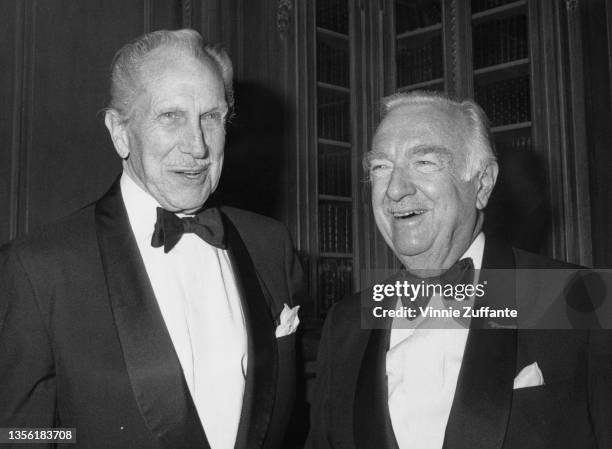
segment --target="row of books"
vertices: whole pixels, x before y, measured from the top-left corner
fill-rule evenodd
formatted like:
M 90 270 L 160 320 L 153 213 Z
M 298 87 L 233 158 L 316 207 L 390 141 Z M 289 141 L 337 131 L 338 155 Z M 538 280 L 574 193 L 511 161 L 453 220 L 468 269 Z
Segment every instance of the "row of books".
M 347 34 L 349 28 L 348 5 L 348 0 L 316 0 L 316 20 L 317 26 L 327 29 L 345 34 Z
M 328 195 L 351 196 L 351 154 L 348 148 L 343 151 L 330 153 L 320 150 L 328 146 L 320 146 L 318 174 L 319 180 L 319 193 Z
M 497 142 L 498 150 L 504 150 L 514 152 L 531 151 L 531 135 L 524 135 L 522 136 L 517 136 L 510 139 L 506 139 L 502 141 Z
M 426 27 L 440 23 L 442 20 L 442 9 L 441 0 L 395 0 L 395 10 L 396 32 L 398 34 L 420 28 Z
M 318 268 L 319 290 L 319 311 L 323 316 L 333 304 L 351 293 L 353 289 L 352 284 L 353 270 L 352 261 L 349 259 L 336 259 L 322 258 L 319 263 Z
M 439 78 L 443 76 L 443 53 L 441 37 L 437 36 L 433 38 L 425 40 L 422 46 L 400 48 L 397 53 L 397 84 L 399 87 Z
M 504 80 L 481 86 L 476 86 L 475 93 L 476 100 L 485 111 L 488 116 L 492 126 L 496 126 L 529 121 L 531 116 L 530 109 L 530 89 L 528 76 Z
M 341 203 L 337 202 L 321 201 L 319 205 L 319 229 L 320 251 L 327 253 L 342 253 L 347 254 L 352 252 L 352 212 L 350 203 Z
M 475 13 L 490 9 L 510 3 L 511 3 L 517 0 L 472 0 L 471 7 L 472 13 Z
M 319 89 L 317 112 L 318 133 L 318 137 L 346 142 L 350 141 L 350 105 L 348 95 L 342 92 L 338 93 L 333 92 L 327 93 L 323 89 Z
M 350 64 L 348 44 L 344 43 L 344 48 L 330 45 L 321 40 L 317 40 L 317 79 L 320 81 L 345 87 L 349 87 L 350 83 Z
M 475 25 L 473 30 L 474 68 L 485 67 L 528 57 L 528 28 L 526 15 L 520 15 L 501 20 L 494 20 Z

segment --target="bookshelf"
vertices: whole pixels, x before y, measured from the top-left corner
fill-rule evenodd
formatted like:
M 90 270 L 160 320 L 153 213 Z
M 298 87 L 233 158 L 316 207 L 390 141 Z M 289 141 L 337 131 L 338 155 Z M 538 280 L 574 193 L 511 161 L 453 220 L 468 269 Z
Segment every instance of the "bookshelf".
M 395 0 L 395 21 L 395 78 L 396 90 L 407 91 L 418 89 L 437 90 L 443 91 L 445 87 L 444 78 L 444 50 L 443 46 L 442 1 L 438 0 L 421 2 L 415 2 L 411 0 Z
M 354 125 L 352 103 L 354 91 L 351 81 L 351 5 L 349 0 L 315 0 L 315 23 L 316 107 L 316 202 L 315 219 L 317 224 L 316 241 L 311 259 L 314 271 L 311 281 L 314 285 L 314 318 L 322 318 L 334 302 L 351 293 L 354 286 L 354 247 L 353 242 L 355 217 L 353 205 L 354 187 L 352 130 Z
M 522 151 L 530 151 L 532 147 L 532 125 L 531 106 L 532 102 L 529 47 L 529 19 L 526 1 L 472 0 L 471 10 L 474 98 L 483 108 L 489 117 L 498 153 Z

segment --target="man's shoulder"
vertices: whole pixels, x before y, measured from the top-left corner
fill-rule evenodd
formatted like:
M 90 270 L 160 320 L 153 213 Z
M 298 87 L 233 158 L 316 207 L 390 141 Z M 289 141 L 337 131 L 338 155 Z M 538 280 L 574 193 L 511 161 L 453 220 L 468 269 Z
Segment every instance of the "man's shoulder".
M 555 259 L 539 254 L 534 253 L 514 247 L 512 248 L 515 258 L 516 268 L 525 269 L 569 269 L 582 268 L 578 265 Z
M 571 269 L 580 268 L 578 265 L 572 264 L 543 255 L 531 252 L 526 250 L 511 246 L 506 240 L 495 233 L 487 233 L 483 253 L 482 268 L 489 269 Z
M 272 218 L 249 211 L 228 206 L 221 206 L 220 209 L 240 231 L 244 227 L 259 230 L 263 230 L 267 232 L 272 231 L 285 231 L 286 227 L 280 222 Z
M 241 237 L 250 249 L 258 253 L 267 254 L 274 254 L 280 251 L 294 247 L 287 227 L 281 222 L 269 217 L 245 210 L 225 206 L 221 206 L 220 209 L 230 222 L 234 225 Z

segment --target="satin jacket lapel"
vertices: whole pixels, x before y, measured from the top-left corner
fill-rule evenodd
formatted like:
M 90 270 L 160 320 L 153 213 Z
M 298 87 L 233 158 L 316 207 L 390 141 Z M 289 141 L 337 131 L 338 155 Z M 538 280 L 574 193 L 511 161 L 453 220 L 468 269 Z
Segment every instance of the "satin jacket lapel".
M 267 433 L 274 404 L 278 359 L 275 334 L 274 320 L 261 288 L 253 263 L 246 247 L 237 230 L 225 214 L 224 219 L 228 250 L 240 289 L 243 310 L 245 317 L 248 336 L 248 364 L 244 398 L 235 449 L 262 447 Z
M 456 390 L 446 430 L 444 444 L 444 449 L 498 449 L 502 447 L 510 414 L 517 353 L 517 338 L 516 329 L 492 328 L 490 320 L 472 320 Z M 480 282 L 488 279 L 485 304 L 495 306 L 515 304 L 513 276 L 506 275 L 500 278 L 498 272 L 487 273 L 482 270 Z M 513 269 L 515 265 L 512 249 L 487 237 L 483 261 L 483 269 Z
M 145 422 L 152 433 L 159 440 L 160 447 L 169 449 L 184 448 L 210 448 L 184 378 L 180 364 L 156 300 L 135 240 L 132 233 L 121 195 L 118 180 L 96 206 L 96 227 L 101 256 L 109 292 L 111 306 L 128 373 L 136 400 Z
M 392 319 L 385 319 L 385 329 L 372 329 L 368 338 L 363 340 L 366 345 L 361 364 L 356 390 L 354 408 L 354 435 L 356 447 L 366 449 L 374 448 L 381 449 L 398 449 L 391 422 L 388 404 L 388 397 L 386 367 L 386 356 L 389 345 Z M 384 309 L 390 308 L 389 304 L 385 304 Z

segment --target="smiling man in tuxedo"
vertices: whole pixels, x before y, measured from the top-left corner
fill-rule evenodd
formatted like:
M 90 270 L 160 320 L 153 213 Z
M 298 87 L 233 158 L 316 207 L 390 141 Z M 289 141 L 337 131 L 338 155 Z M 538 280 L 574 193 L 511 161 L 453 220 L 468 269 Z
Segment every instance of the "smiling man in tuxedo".
M 3 248 L 0 257 L 0 427 L 76 428 L 76 447 L 91 448 L 281 448 L 295 393 L 294 333 L 298 323 L 296 302 L 300 294 L 301 272 L 288 233 L 281 223 L 249 212 L 209 204 L 209 197 L 217 187 L 223 163 L 226 123 L 233 107 L 232 64 L 225 52 L 204 42 L 194 30 L 154 31 L 119 49 L 112 64 L 111 102 L 104 118 L 115 148 L 123 163 L 123 173 L 100 201 Z
M 459 448 L 469 449 L 534 448 L 612 448 L 612 339 L 608 331 L 574 330 L 520 330 L 514 325 L 473 319 L 467 324 L 450 320 L 443 326 L 427 326 L 428 320 L 410 322 L 393 316 L 377 327 L 362 324 L 363 313 L 371 310 L 372 289 L 336 303 L 327 316 L 320 345 L 308 448 L 424 449 Z M 414 92 L 394 95 L 383 100 L 383 117 L 364 161 L 371 180 L 372 204 L 376 224 L 382 236 L 405 268 L 404 276 L 416 283 L 431 276 L 442 280 L 452 272 L 474 273 L 472 269 L 502 269 L 515 274 L 517 268 L 569 268 L 569 265 L 511 247 L 483 232 L 484 210 L 497 179 L 498 169 L 485 114 L 473 101 L 458 102 L 434 93 Z M 514 288 L 506 276 L 489 283 L 482 305 L 513 305 Z M 540 300 L 527 291 L 526 302 Z M 488 274 L 481 270 L 479 283 Z M 430 302 L 439 300 L 434 293 Z

